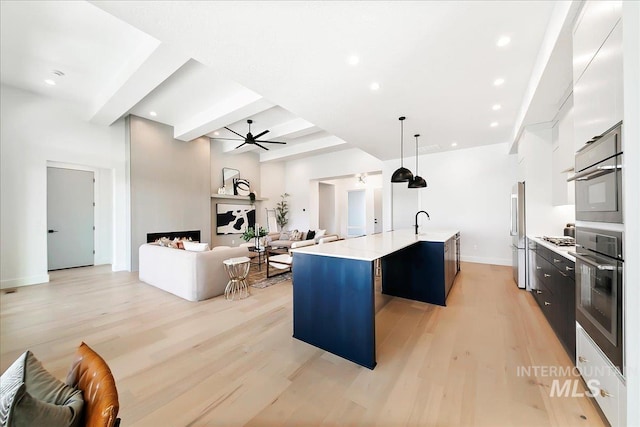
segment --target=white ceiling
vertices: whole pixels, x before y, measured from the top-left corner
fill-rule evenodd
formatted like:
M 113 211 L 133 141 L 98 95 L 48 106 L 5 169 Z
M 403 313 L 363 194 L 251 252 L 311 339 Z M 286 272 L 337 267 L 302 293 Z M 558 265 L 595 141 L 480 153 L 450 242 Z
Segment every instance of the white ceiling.
M 511 141 L 516 119 L 555 2 L 551 1 L 463 1 L 281 2 L 264 1 L 238 2 L 106 1 L 94 2 L 2 2 L 1 82 L 75 103 L 90 121 L 107 125 L 128 112 L 174 126 L 176 139 L 190 140 L 203 135 L 230 137 L 224 126 L 246 135 L 248 118 L 253 119 L 252 134 L 269 129 L 265 137 L 289 143 L 269 146 L 269 153 L 255 148 L 265 162 L 355 146 L 383 160 L 400 157 L 399 115 L 405 115 L 405 154 L 413 154 L 413 133 L 421 133 L 420 146 L 440 145 L 437 150 L 453 149 L 450 143 L 457 142 L 456 149 Z M 55 68 L 66 73 L 53 88 L 43 82 Z M 497 48 L 496 41 L 504 34 L 512 38 L 509 46 Z M 230 153 L 245 151 L 233 149 L 240 143 L 220 141 Z M 346 59 L 355 54 L 361 61 L 354 67 Z M 492 83 L 499 76 L 506 80 L 499 88 Z M 369 87 L 374 80 L 381 88 L 373 92 Z M 500 111 L 492 111 L 493 104 L 502 104 Z

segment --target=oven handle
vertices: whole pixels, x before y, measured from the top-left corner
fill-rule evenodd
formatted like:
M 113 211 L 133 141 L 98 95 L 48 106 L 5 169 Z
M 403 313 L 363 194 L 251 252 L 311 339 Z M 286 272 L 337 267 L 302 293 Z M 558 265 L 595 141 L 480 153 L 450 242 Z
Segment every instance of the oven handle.
M 622 165 L 603 165 L 601 166 L 597 166 L 595 169 L 591 168 L 588 170 L 578 173 L 567 179 L 567 182 L 578 180 L 587 180 L 601 176 L 615 171 L 618 169 L 622 169 Z
M 569 254 L 584 262 L 593 266 L 600 270 L 604 270 L 611 271 L 616 270 L 616 266 L 608 264 L 599 264 L 584 256 L 587 254 L 573 252 L 569 251 L 568 254 Z

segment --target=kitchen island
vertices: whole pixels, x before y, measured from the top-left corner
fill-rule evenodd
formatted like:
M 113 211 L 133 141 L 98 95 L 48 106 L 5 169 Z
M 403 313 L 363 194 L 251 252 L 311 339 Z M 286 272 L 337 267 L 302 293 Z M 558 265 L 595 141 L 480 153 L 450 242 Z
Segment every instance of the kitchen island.
M 382 265 L 382 293 L 434 304 L 445 305 L 447 295 L 457 271 L 453 257 L 455 237 L 459 235 L 457 230 L 437 230 L 415 235 L 412 230 L 398 230 L 293 250 L 293 297 L 294 337 L 371 369 L 376 366 L 375 334 L 374 281 L 375 277 L 374 262 L 380 258 Z

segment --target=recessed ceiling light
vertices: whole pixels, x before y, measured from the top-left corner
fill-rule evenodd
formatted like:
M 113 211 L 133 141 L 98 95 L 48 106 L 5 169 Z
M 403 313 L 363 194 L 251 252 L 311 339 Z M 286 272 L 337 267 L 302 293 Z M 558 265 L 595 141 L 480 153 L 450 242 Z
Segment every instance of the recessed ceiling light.
M 374 83 L 371 83 L 370 88 L 372 91 L 376 91 L 380 89 L 380 84 L 376 82 L 372 82 Z
M 348 64 L 352 66 L 354 66 L 358 64 L 360 59 L 359 58 L 357 55 L 351 55 L 347 60 Z
M 46 79 L 44 80 L 46 84 L 51 85 L 56 85 L 56 82 L 54 80 L 50 79 Z
M 496 86 L 499 86 L 503 84 L 505 80 L 502 78 L 497 78 L 496 81 L 495 79 L 493 84 Z
M 219 136 L 221 134 L 217 131 L 215 131 L 214 134 L 215 136 Z
M 498 122 L 493 122 L 489 125 L 492 127 L 496 127 L 498 126 Z
M 492 106 L 492 110 L 496 111 L 501 109 L 501 105 L 499 104 L 495 104 Z
M 498 39 L 497 43 L 496 43 L 498 47 L 503 47 L 509 44 L 511 40 L 510 37 L 506 36 L 503 36 Z
M 152 111 L 148 114 L 151 114 L 149 115 L 153 117 L 157 116 L 157 113 L 154 111 Z
M 456 147 L 458 145 L 457 142 L 456 143 L 455 141 L 451 143 L 452 148 L 453 147 Z

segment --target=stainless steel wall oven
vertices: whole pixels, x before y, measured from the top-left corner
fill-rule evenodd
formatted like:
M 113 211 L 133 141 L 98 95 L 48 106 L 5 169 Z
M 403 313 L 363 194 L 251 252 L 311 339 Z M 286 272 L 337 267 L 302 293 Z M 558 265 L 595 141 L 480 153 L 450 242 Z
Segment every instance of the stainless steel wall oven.
M 570 253 L 576 256 L 575 272 L 576 284 L 576 319 L 614 365 L 623 373 L 623 350 L 624 346 L 623 323 L 623 236 L 621 232 L 586 228 L 576 228 L 576 253 Z
M 623 223 L 622 196 L 622 173 L 623 161 L 621 137 L 622 125 L 618 124 L 613 128 L 588 144 L 576 153 L 575 164 L 576 174 L 569 180 L 575 180 L 575 196 L 576 216 L 577 220 L 617 223 Z

